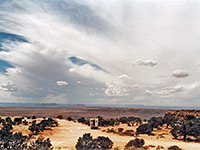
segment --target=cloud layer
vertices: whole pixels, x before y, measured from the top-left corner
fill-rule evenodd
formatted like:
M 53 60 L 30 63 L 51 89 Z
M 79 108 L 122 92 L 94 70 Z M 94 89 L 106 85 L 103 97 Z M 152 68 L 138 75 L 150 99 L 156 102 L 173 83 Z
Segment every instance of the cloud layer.
M 200 64 L 199 55 L 200 25 L 200 2 L 187 0 L 183 1 L 176 0 L 163 2 L 154 0 L 146 1 L 137 0 L 133 2 L 120 0 L 112 1 L 108 1 L 104 0 L 100 3 L 94 0 L 87 0 L 83 2 L 70 0 L 50 0 L 52 1 L 19 0 L 1 1 L 0 10 L 0 36 L 4 36 L 0 43 L 0 60 L 10 65 L 4 65 L 0 62 L 0 70 L 4 70 L 0 73 L 0 101 L 25 102 L 51 102 L 74 103 L 99 103 L 103 102 L 112 103 L 114 98 L 117 104 L 124 103 L 132 104 L 163 105 L 182 105 L 195 106 L 200 104 L 197 100 L 199 96 L 199 80 L 200 69 L 198 65 Z M 22 40 L 15 40 L 16 37 Z

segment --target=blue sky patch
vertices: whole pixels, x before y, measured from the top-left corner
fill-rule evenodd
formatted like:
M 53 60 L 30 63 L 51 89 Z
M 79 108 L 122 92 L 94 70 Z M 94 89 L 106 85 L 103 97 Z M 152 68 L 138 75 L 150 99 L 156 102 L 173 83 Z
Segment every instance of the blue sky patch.
M 6 68 L 14 68 L 12 65 L 7 62 L 3 60 L 0 60 L 0 73 L 4 73 L 5 75 L 6 71 Z
M 4 41 L 5 40 L 13 41 L 16 42 L 14 41 L 23 42 L 28 42 L 26 39 L 21 36 L 14 34 L 4 32 L 0 32 L 0 51 L 6 51 L 6 50 L 2 48 L 2 44 Z M 6 71 L 6 68 L 14 68 L 11 64 L 5 61 L 0 59 L 0 73 L 4 73 L 5 75 Z
M 82 66 L 86 64 L 88 64 L 93 67 L 97 70 L 100 70 L 106 72 L 107 73 L 109 72 L 105 70 L 99 66 L 95 64 L 89 62 L 85 60 L 78 58 L 74 56 L 68 58 L 73 64 L 77 65 Z
M 0 51 L 3 51 L 2 46 L 3 41 L 6 40 L 12 41 L 15 42 L 15 41 L 20 42 L 28 42 L 24 37 L 14 34 L 4 32 L 0 32 Z

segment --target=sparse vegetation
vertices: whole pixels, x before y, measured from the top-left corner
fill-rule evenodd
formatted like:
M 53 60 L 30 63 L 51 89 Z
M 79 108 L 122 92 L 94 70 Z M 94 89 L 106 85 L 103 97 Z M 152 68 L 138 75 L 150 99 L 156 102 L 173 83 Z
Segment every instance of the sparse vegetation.
M 3 150 L 39 150 L 37 149 L 44 150 L 48 150 L 52 149 L 52 147 L 51 143 L 49 139 L 45 139 L 41 137 L 40 137 L 34 141 L 35 140 L 32 140 L 31 136 L 23 136 L 21 132 L 16 132 L 14 133 L 11 131 L 12 127 L 12 121 L 10 117 L 9 117 L 4 120 L 2 125 L 3 125 L 2 129 L 0 131 L 0 149 Z
M 40 132 L 42 132 L 48 128 L 46 127 L 53 127 L 58 126 L 58 122 L 52 119 L 53 118 L 48 118 L 48 120 L 42 120 L 40 123 L 36 124 L 36 121 L 33 121 L 31 126 L 29 126 L 29 130 L 34 134 L 36 135 Z
M 98 116 L 99 120 L 100 130 L 94 131 L 100 135 L 101 131 L 113 134 L 111 139 L 101 136 L 94 138 L 89 134 L 85 134 L 79 138 L 78 142 L 72 145 L 76 145 L 76 149 L 109 149 L 114 146 L 111 140 L 116 141 L 114 149 L 121 149 L 122 145 L 116 144 L 120 141 L 116 140 L 116 138 L 122 136 L 136 136 L 136 138 L 138 134 L 156 135 L 149 138 L 160 141 L 160 138 L 165 138 L 162 140 L 172 140 L 175 144 L 179 145 L 184 149 L 185 147 L 179 143 L 181 139 L 182 140 L 187 141 L 186 145 L 191 144 L 190 141 L 196 142 L 198 145 L 200 140 L 200 119 L 195 116 L 191 114 L 183 115 L 185 114 L 179 114 L 185 117 L 180 117 L 176 118 L 176 116 L 169 113 L 165 113 L 164 117 L 152 117 L 144 122 L 138 123 L 134 122 L 135 117 L 124 117 L 113 119 L 114 118 L 109 119 Z M 26 117 L 18 117 L 14 118 L 8 117 L 0 117 L 0 139 L 0 149 L 5 150 L 9 150 L 8 146 L 13 149 L 25 150 L 44 149 L 44 150 L 52 148 L 51 144 L 50 139 L 38 138 L 37 139 L 35 135 L 39 133 L 42 135 L 44 130 L 50 130 L 45 132 L 45 135 L 49 135 L 50 137 L 53 135 L 54 131 L 58 132 L 58 130 L 53 130 L 51 129 L 59 124 L 53 119 L 44 117 L 39 118 L 33 116 L 29 119 Z M 155 142 L 149 143 L 152 145 L 144 145 L 137 147 L 134 143 L 143 143 L 141 142 L 130 140 L 126 145 L 124 149 L 129 150 L 136 150 L 153 149 L 160 150 L 164 149 L 173 150 L 180 150 L 182 149 L 175 145 L 170 147 L 156 146 Z M 80 136 L 77 131 L 81 131 L 83 127 L 86 133 L 91 131 L 93 133 L 90 128 L 80 124 L 76 124 L 73 122 L 65 122 L 65 120 L 59 120 L 60 116 L 58 114 L 56 117 L 58 121 L 62 123 L 60 126 L 63 127 L 63 124 L 71 129 L 68 129 L 70 132 L 75 130 L 76 134 Z M 75 120 L 70 117 L 65 117 L 67 120 L 82 123 L 88 125 L 88 117 L 81 117 Z M 171 133 L 175 139 L 179 139 L 177 141 L 173 140 L 169 134 Z M 29 133 L 27 125 L 29 125 L 29 129 L 32 133 L 30 136 Z M 132 137 L 122 137 L 127 140 Z M 146 139 L 146 135 L 141 136 L 144 139 Z M 66 146 L 68 146 L 69 142 L 68 141 Z M 64 148 L 61 145 L 60 149 Z M 122 142 L 123 146 L 126 144 Z M 59 149 L 59 146 L 55 145 L 58 147 L 55 147 Z M 62 133 L 64 129 L 62 127 Z M 102 135 L 106 135 L 104 132 Z M 78 139 L 74 139 L 75 142 Z M 78 128 L 76 130 L 76 125 Z M 68 136 L 72 138 L 74 137 Z

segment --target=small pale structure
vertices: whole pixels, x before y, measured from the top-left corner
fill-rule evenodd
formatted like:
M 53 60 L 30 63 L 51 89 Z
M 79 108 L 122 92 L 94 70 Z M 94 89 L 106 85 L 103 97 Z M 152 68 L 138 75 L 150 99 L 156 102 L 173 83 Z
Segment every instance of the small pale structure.
M 98 129 L 98 125 L 99 123 L 98 118 L 90 118 L 90 128 L 93 129 Z

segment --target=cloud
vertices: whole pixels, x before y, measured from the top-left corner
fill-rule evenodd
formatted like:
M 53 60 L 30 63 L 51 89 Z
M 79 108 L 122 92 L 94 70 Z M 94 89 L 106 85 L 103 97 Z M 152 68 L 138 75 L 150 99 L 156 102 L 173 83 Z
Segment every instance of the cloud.
M 108 82 L 107 84 L 106 82 L 107 89 L 105 90 L 105 94 L 108 96 L 126 96 L 129 94 L 126 93 L 127 91 L 123 86 L 115 84 L 114 82 Z
M 200 83 L 198 82 L 193 83 L 188 85 L 177 85 L 169 87 L 165 87 L 161 89 L 157 90 L 148 90 L 150 89 L 145 90 L 146 94 L 151 95 L 166 96 L 174 95 L 178 93 L 182 93 L 182 95 L 185 91 L 187 93 L 194 92 L 195 90 L 199 91 L 198 90 L 200 87 Z
M 95 64 L 89 62 L 83 59 L 73 56 L 68 58 L 73 64 L 81 66 L 86 65 L 86 64 L 89 65 L 94 68 L 94 69 L 103 71 L 107 73 L 108 73 L 108 72 L 99 66 Z
M 82 82 L 81 81 L 77 81 L 77 84 L 81 84 Z
M 180 86 L 176 86 L 172 87 L 168 87 L 164 88 L 163 89 L 159 91 L 158 90 L 156 91 L 152 91 L 148 90 L 144 91 L 149 95 L 153 95 L 166 96 L 180 92 L 184 91 L 186 89 L 184 87 Z
M 108 96 L 128 96 L 130 92 L 132 92 L 139 89 L 142 90 L 146 89 L 146 86 L 137 84 L 129 85 L 125 85 L 114 83 L 112 80 L 111 82 L 107 82 L 106 84 L 107 88 L 105 91 L 105 94 Z
M 173 77 L 180 78 L 184 78 L 189 76 L 189 75 L 186 71 L 182 70 L 175 70 L 172 74 Z
M 17 85 L 9 81 L 9 82 L 5 84 L 1 84 L 2 90 L 6 91 L 13 92 L 17 91 L 18 89 Z
M 72 73 L 75 72 L 76 72 L 76 68 L 71 68 L 67 70 Z
M 195 102 L 190 105 L 196 105 L 200 103 L 193 100 L 194 92 L 196 97 L 200 96 L 197 76 L 200 74 L 199 68 L 196 64 L 200 64 L 199 55 L 199 45 L 200 37 L 199 30 L 200 22 L 195 20 L 200 20 L 199 12 L 200 6 L 198 1 L 181 3 L 177 0 L 165 2 L 150 0 L 150 2 L 136 0 L 135 2 L 118 0 L 114 1 L 110 1 L 102 0 L 100 4 L 96 1 L 86 0 L 84 2 L 68 0 L 63 0 L 59 1 L 55 0 L 48 1 L 22 0 L 18 1 L 14 0 L 4 1 L 0 4 L 0 33 L 3 33 L 3 40 L 0 39 L 0 59 L 12 66 L 12 68 L 7 65 L 2 65 L 4 70 L 0 74 L 0 83 L 4 83 L 0 91 L 11 96 L 13 101 L 25 102 L 48 101 L 48 98 L 54 100 L 63 94 L 67 94 L 61 99 L 69 103 L 100 103 L 103 98 L 106 102 L 112 101 L 112 95 L 118 95 L 118 99 L 120 103 L 128 102 L 135 97 L 144 97 L 141 104 L 149 104 L 150 95 L 146 95 L 145 90 L 154 95 L 154 98 L 163 102 L 165 100 L 162 95 L 171 95 L 170 99 L 175 99 L 178 93 L 182 93 L 179 95 L 180 106 L 182 101 Z M 161 78 L 161 76 L 168 74 L 180 67 L 190 73 L 190 77 L 185 80 L 174 80 L 174 78 Z M 91 92 L 90 88 L 95 88 L 104 89 L 100 91 L 91 98 L 89 95 Z M 55 83 L 57 80 L 69 83 L 65 88 L 61 88 Z M 17 88 L 13 85 L 13 88 L 8 88 L 7 82 L 15 84 Z M 132 60 L 138 60 L 134 64 L 140 67 L 132 67 Z M 178 85 L 182 86 L 182 89 L 173 88 Z M 175 75 L 176 79 L 184 75 Z M 83 84 L 76 84 L 80 80 Z M 162 83 L 158 85 L 154 83 Z
M 130 79 L 131 77 L 126 74 L 121 74 L 121 75 L 117 77 L 120 79 Z
M 65 86 L 69 84 L 65 81 L 58 81 L 55 83 L 59 86 Z
M 152 60 L 137 60 L 135 64 L 137 65 L 144 66 L 149 66 L 153 67 L 153 66 L 157 65 L 157 62 Z

